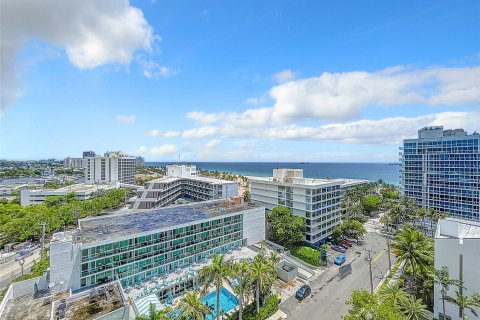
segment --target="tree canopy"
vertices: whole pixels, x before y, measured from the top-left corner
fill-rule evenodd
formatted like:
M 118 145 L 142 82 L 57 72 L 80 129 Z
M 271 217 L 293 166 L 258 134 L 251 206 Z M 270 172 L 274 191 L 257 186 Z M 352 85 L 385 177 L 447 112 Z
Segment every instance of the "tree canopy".
M 267 220 L 269 225 L 269 234 L 272 240 L 284 245 L 289 245 L 303 240 L 303 237 L 305 229 L 305 223 L 304 218 L 297 216 L 293 215 L 292 210 L 289 208 L 281 206 L 273 207 L 267 216 Z

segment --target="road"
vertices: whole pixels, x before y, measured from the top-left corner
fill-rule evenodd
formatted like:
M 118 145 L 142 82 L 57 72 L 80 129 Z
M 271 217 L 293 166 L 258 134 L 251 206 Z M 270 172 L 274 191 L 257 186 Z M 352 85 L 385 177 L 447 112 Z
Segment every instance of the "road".
M 368 249 L 371 249 L 373 282 L 375 288 L 388 270 L 388 260 L 386 252 L 386 239 L 376 232 L 372 232 L 367 234 L 363 243 L 347 250 L 347 259 L 345 264 L 340 267 L 333 265 L 329 267 L 314 280 L 310 284 L 313 293 L 303 301 L 299 302 L 294 296 L 288 299 L 280 305 L 280 309 L 288 315 L 288 319 L 297 319 L 301 320 L 312 319 L 339 319 L 348 313 L 348 307 L 345 303 L 350 297 L 353 290 L 362 289 L 370 290 L 369 266 L 365 259 L 368 255 Z
M 11 257 L 2 263 L 0 263 L 0 289 L 1 289 L 9 285 L 13 279 L 21 275 L 21 267 L 18 261 L 15 261 L 15 257 Z M 24 269 L 24 273 L 28 273 L 32 265 L 33 260 L 38 260 L 40 257 L 40 249 L 38 248 L 33 251 L 33 254 L 25 258 Z

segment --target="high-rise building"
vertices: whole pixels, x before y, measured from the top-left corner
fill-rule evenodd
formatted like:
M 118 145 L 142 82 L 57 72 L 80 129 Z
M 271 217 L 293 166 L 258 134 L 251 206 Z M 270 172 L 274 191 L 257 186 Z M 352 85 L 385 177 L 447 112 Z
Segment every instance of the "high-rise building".
M 328 236 L 332 233 L 334 227 L 340 223 L 342 213 L 341 202 L 344 189 L 369 182 L 365 180 L 347 179 L 313 179 L 303 178 L 303 169 L 273 169 L 273 177 L 258 177 L 250 178 L 251 188 L 251 198 L 253 202 L 263 205 L 267 210 L 271 210 L 274 206 L 285 206 L 291 208 L 293 213 L 306 219 L 306 232 L 304 240 L 313 245 L 318 246 L 325 241 Z
M 238 196 L 238 186 L 236 182 L 197 176 L 196 165 L 181 165 L 175 164 L 166 166 L 166 177 L 149 181 L 146 187 L 137 191 L 137 197 L 133 206 L 134 209 L 147 209 L 169 205 L 179 200 L 192 201 L 201 201 L 217 199 L 225 199 Z
M 444 130 L 442 126 L 421 128 L 418 132 L 418 139 L 405 139 L 400 153 L 402 164 L 401 186 L 402 194 L 415 200 L 418 205 L 426 209 L 433 208 L 439 212 L 446 213 L 450 216 L 467 219 L 480 220 L 480 136 L 477 132 L 469 135 L 464 129 Z
M 68 157 L 64 159 L 63 166 L 65 168 L 81 169 L 85 168 L 87 162 L 85 158 L 74 158 Z
M 141 156 L 137 156 L 136 159 L 136 166 L 139 167 L 145 166 L 145 159 L 142 157 Z
M 136 159 L 135 157 L 126 155 L 120 152 L 109 152 L 102 156 L 98 156 L 86 158 L 85 183 L 91 184 L 92 183 L 106 183 L 117 182 L 128 184 L 135 184 L 135 167 Z
M 83 154 L 83 158 L 94 157 L 96 156 L 95 152 L 93 151 L 84 151 Z
M 446 266 L 449 274 L 449 278 L 463 281 L 463 286 L 450 286 L 447 293 L 448 296 L 455 296 L 455 291 L 467 296 L 471 296 L 474 292 L 480 292 L 479 270 L 480 260 L 480 222 L 451 218 L 447 218 L 439 221 L 435 234 L 434 241 L 434 263 L 435 269 L 439 270 Z M 445 301 L 445 317 L 443 317 L 443 306 L 440 285 L 435 284 L 434 289 L 434 319 L 449 319 L 453 320 L 472 319 L 480 319 L 480 317 L 476 316 L 469 310 L 465 309 L 466 317 L 462 317 L 461 311 L 457 305 L 451 302 Z

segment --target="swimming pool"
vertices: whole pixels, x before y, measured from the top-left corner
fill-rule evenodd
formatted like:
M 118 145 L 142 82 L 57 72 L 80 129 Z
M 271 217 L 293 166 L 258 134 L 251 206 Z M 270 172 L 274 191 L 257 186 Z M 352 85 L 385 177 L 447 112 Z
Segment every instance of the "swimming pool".
M 238 306 L 238 300 L 232 293 L 223 287 L 222 287 L 220 291 L 220 314 L 226 314 L 231 310 Z M 216 313 L 216 309 L 217 301 L 216 290 L 206 295 L 202 300 L 203 304 L 212 308 L 212 314 L 207 315 L 205 319 L 207 320 L 211 320 L 215 319 Z

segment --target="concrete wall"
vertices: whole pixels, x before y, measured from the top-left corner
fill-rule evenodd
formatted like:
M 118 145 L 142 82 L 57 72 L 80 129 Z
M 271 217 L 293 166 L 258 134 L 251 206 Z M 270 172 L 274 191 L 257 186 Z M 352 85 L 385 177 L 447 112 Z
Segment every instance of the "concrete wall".
M 249 211 L 243 215 L 243 234 L 244 238 L 247 238 L 247 245 L 249 245 L 260 242 L 260 241 L 265 240 L 265 210 L 264 206 L 259 208 L 253 209 Z
M 39 290 L 44 290 L 48 288 L 47 276 L 42 276 L 34 278 L 28 279 L 23 281 L 14 283 L 10 285 L 4 298 L 0 304 L 0 319 L 2 319 L 2 314 L 8 301 L 29 294 L 33 294 L 35 291 L 35 284 L 36 282 Z
M 467 289 L 463 293 L 469 296 L 476 292 L 480 292 L 480 273 L 479 269 L 480 261 L 480 239 L 464 239 L 461 241 L 457 238 L 436 238 L 434 244 L 435 256 L 435 268 L 440 269 L 444 266 L 448 268 L 450 278 L 455 279 L 460 279 L 460 255 L 463 255 L 463 281 Z M 434 290 L 435 302 L 434 313 L 437 318 L 442 310 L 442 306 L 440 290 L 440 286 L 435 285 Z M 446 315 L 451 317 L 454 320 L 459 320 L 463 319 L 459 315 L 459 308 L 452 303 L 446 302 Z M 480 317 L 475 317 L 468 309 L 466 312 L 468 319 L 480 319 Z M 457 287 L 450 287 L 449 295 L 454 297 L 455 291 L 459 291 Z M 480 315 L 480 310 L 478 307 L 477 311 Z
M 80 288 L 78 268 L 81 262 L 76 260 L 81 256 L 77 254 L 77 245 L 67 239 L 64 241 L 52 241 L 50 245 L 50 281 L 56 285 L 52 288 L 51 287 L 52 292 L 56 292 L 70 288 L 74 290 Z M 60 236 L 61 232 L 54 235 L 56 236 Z M 74 274 L 78 276 L 73 278 Z
M 129 319 L 129 308 L 128 306 L 129 305 L 125 306 L 100 317 L 96 318 L 96 320 L 125 320 Z
M 277 271 L 277 276 L 282 280 L 286 282 L 293 280 L 297 277 L 298 271 L 298 267 L 284 260 L 279 263 L 276 267 Z M 283 269 L 284 266 L 287 266 L 293 268 L 292 270 L 288 272 Z

